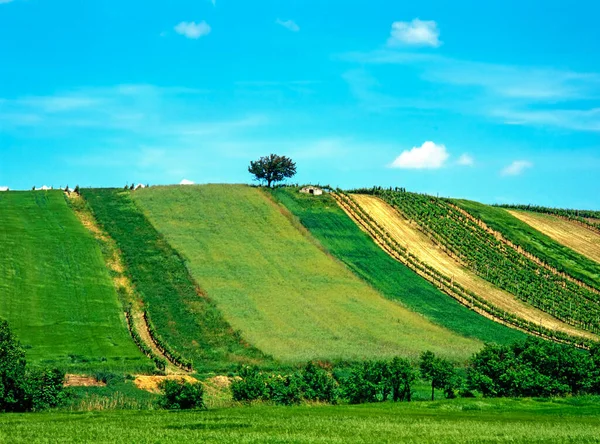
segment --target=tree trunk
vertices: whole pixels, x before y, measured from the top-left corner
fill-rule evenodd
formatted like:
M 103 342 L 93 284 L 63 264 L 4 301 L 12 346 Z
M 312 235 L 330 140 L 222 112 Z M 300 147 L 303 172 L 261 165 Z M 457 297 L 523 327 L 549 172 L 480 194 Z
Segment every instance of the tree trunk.
M 272 180 L 268 180 L 268 186 L 270 189 L 272 181 Z

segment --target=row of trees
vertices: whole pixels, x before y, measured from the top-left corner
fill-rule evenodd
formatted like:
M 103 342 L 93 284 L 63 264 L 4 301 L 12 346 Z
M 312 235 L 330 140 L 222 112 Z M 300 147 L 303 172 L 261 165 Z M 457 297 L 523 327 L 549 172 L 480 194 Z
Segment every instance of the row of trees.
M 417 366 L 405 359 L 395 358 L 389 361 L 365 361 L 352 366 L 342 365 L 335 367 L 310 363 L 296 372 L 284 374 L 261 372 L 257 367 L 243 367 L 231 388 L 234 399 L 238 401 L 268 401 L 284 405 L 291 405 L 306 401 L 313 401 L 329 403 L 346 402 L 354 404 L 390 401 L 412 401 L 415 382 L 420 378 L 428 382 L 431 388 L 431 400 L 435 398 L 435 390 L 442 390 L 446 398 L 463 397 L 473 397 L 477 392 L 486 397 L 542 397 L 589 394 L 600 394 L 600 346 L 593 347 L 590 352 L 536 338 L 530 338 L 507 346 L 489 344 L 472 357 L 465 371 L 456 367 L 449 361 L 429 352 L 423 352 Z

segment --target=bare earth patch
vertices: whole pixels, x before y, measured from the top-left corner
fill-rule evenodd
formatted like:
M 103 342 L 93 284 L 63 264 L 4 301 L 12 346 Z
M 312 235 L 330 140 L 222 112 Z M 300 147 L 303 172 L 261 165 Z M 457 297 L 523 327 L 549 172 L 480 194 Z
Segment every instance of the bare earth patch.
M 600 234 L 594 230 L 587 227 L 581 224 L 561 218 L 555 216 L 523 211 L 507 210 L 510 214 L 517 218 L 556 241 L 593 260 L 600 263 Z
M 64 387 L 104 387 L 107 385 L 103 382 L 99 381 L 95 378 L 90 376 L 70 374 L 65 375 L 65 380 Z
M 457 260 L 450 256 L 419 230 L 417 224 L 407 220 L 399 214 L 396 210 L 375 196 L 355 194 L 351 197 L 383 228 L 387 231 L 396 242 L 405 247 L 422 262 L 427 264 L 469 290 L 484 298 L 497 307 L 508 312 L 513 313 L 523 319 L 554 330 L 564 332 L 571 335 L 595 339 L 595 335 L 578 329 L 565 323 L 538 309 L 518 299 L 514 295 L 499 289 L 470 271 Z
M 180 380 L 182 379 L 190 383 L 199 383 L 199 381 L 192 377 L 188 375 L 178 375 L 156 376 L 152 376 L 138 375 L 134 381 L 134 383 L 138 389 L 144 390 L 153 393 L 160 393 L 159 386 L 160 383 L 165 380 Z

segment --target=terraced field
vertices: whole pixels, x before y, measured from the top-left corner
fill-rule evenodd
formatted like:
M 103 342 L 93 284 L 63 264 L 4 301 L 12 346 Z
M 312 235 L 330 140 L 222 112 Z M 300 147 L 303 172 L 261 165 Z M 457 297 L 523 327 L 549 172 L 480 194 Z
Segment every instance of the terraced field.
M 400 303 L 430 320 L 463 336 L 475 338 L 484 342 L 507 343 L 524 338 L 524 334 L 490 320 L 470 310 L 442 292 L 388 255 L 343 212 L 329 195 L 314 197 L 301 194 L 294 188 L 282 188 L 271 191 L 274 198 L 281 202 L 328 252 L 386 297 Z
M 455 360 L 463 360 L 482 345 L 479 340 L 466 338 L 433 322 L 395 302 L 386 298 L 334 258 L 282 207 L 275 203 L 259 189 L 245 186 L 209 185 L 186 187 L 155 187 L 135 192 L 132 197 L 151 222 L 174 248 L 181 253 L 191 274 L 208 297 L 214 301 L 232 327 L 239 330 L 246 341 L 283 362 L 297 362 L 315 358 L 330 359 L 354 359 L 400 355 L 414 357 L 428 349 Z
M 123 314 L 123 310 L 111 281 L 98 245 L 67 205 L 62 191 L 43 192 L 2 192 L 0 201 L 0 317 L 6 318 L 26 349 L 28 360 L 35 363 L 59 366 L 70 371 L 85 371 L 108 370 L 130 372 L 151 370 L 153 366 L 139 351 L 130 338 Z
M 600 232 L 582 225 L 576 222 L 555 216 L 538 213 L 515 210 L 506 210 L 513 216 L 524 222 L 528 225 L 563 245 L 599 263 L 600 263 Z
M 409 221 L 403 217 L 392 207 L 377 197 L 369 195 L 356 194 L 352 197 L 366 212 L 400 244 L 406 247 L 409 252 L 414 255 L 421 261 L 447 276 L 451 277 L 455 282 L 479 295 L 497 307 L 507 312 L 512 313 L 527 321 L 555 330 L 576 336 L 595 338 L 592 334 L 575 328 L 520 300 L 513 295 L 494 286 L 471 271 L 437 245 L 428 237 L 419 230 L 417 224 Z

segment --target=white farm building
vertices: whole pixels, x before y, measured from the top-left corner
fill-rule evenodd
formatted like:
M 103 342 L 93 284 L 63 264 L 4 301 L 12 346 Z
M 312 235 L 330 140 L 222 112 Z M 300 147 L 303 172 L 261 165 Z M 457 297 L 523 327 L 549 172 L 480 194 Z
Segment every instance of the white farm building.
M 302 193 L 314 195 L 321 195 L 323 194 L 323 190 L 320 188 L 313 186 L 307 186 L 303 188 L 299 191 Z

